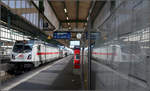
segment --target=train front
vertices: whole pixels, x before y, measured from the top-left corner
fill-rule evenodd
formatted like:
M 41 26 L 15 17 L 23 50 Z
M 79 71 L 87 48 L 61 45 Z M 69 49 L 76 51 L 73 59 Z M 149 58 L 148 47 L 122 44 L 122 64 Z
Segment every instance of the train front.
M 12 51 L 11 60 L 11 64 L 13 64 L 15 66 L 20 68 L 31 67 L 33 66 L 32 61 L 32 49 L 34 41 L 30 41 L 32 40 L 28 41 L 16 41 L 13 47 Z

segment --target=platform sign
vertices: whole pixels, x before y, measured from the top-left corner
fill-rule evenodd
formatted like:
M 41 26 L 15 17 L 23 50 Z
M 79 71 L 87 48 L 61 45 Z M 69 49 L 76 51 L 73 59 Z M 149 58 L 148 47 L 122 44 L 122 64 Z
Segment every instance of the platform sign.
M 51 36 L 49 34 L 48 39 L 51 39 Z
M 91 34 L 90 32 L 90 37 L 92 40 L 96 40 L 100 35 L 100 33 L 98 32 L 92 32 Z M 86 39 L 90 38 L 89 37 L 89 35 L 87 31 L 86 33 Z
M 71 39 L 71 33 L 69 32 L 54 32 L 53 35 L 53 39 Z

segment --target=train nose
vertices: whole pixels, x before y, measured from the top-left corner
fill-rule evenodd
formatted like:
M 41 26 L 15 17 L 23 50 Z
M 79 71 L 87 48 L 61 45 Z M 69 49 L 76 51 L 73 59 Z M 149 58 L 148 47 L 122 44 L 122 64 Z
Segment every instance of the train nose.
M 17 57 L 22 58 L 24 58 L 24 56 L 25 55 L 21 54 Z
M 24 55 L 23 54 L 19 54 L 15 56 L 15 59 L 24 59 Z

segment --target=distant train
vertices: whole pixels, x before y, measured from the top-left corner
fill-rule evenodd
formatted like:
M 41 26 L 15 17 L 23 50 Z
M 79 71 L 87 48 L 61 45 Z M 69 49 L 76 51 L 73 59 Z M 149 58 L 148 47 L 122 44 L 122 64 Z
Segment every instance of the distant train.
M 97 46 L 92 49 L 92 58 L 96 60 L 101 62 L 102 63 L 107 64 L 105 65 L 110 65 L 111 67 L 116 68 L 118 67 L 120 63 L 138 62 L 144 61 L 143 60 L 144 56 L 144 52 L 141 51 L 140 45 L 136 42 L 129 42 L 127 43 L 122 43 L 110 44 L 101 46 Z
M 29 68 L 38 67 L 38 66 L 47 62 L 49 62 L 56 59 L 61 58 L 63 57 L 63 53 L 61 49 L 50 44 L 46 43 L 42 41 L 34 40 L 29 40 L 27 41 L 16 41 L 13 47 L 11 55 L 11 59 L 10 63 L 18 70 L 18 69 L 22 70 L 20 69 Z

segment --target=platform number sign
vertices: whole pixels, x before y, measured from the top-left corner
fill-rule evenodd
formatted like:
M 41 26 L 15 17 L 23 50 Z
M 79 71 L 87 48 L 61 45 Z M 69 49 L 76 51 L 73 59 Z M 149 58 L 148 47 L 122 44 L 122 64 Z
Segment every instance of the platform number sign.
M 91 34 L 90 32 L 90 37 L 92 40 L 96 40 L 99 36 L 100 38 L 100 33 L 98 32 L 93 32 Z M 89 37 L 89 35 L 87 31 L 86 33 L 86 39 L 90 38 Z

